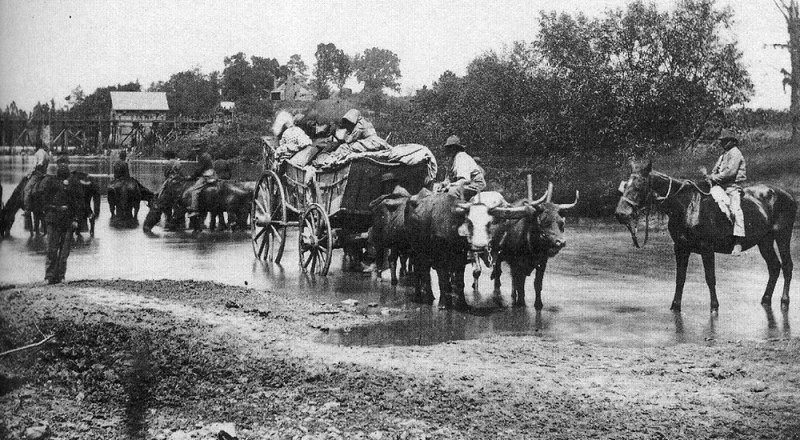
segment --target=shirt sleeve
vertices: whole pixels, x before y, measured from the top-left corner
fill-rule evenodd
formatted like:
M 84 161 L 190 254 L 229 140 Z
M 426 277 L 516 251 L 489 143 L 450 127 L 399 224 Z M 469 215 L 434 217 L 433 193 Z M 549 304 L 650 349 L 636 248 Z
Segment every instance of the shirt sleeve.
M 463 179 L 468 181 L 472 181 L 473 171 L 478 170 L 478 165 L 470 156 L 464 153 L 458 153 L 455 157 L 453 163 L 451 179 L 453 181 L 457 181 Z
M 732 183 L 735 182 L 736 177 L 743 160 L 743 156 L 738 149 L 731 149 L 722 156 L 709 177 L 714 182 L 722 184 Z

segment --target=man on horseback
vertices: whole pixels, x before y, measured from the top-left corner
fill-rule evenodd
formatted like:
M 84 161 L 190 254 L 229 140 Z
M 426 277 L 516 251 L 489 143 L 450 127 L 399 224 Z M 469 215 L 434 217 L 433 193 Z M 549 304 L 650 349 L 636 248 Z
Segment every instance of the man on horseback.
M 719 144 L 725 151 L 718 159 L 710 174 L 707 174 L 705 168 L 701 169 L 706 179 L 713 185 L 718 185 L 724 189 L 730 200 L 730 211 L 733 217 L 733 227 L 734 242 L 733 255 L 739 254 L 742 250 L 742 242 L 745 236 L 744 217 L 741 207 L 741 195 L 742 185 L 746 180 L 746 165 L 744 157 L 738 147 L 738 138 L 729 129 L 723 129 L 718 138 Z
M 114 179 L 119 179 L 126 178 L 130 177 L 130 173 L 128 164 L 126 160 L 127 156 L 127 152 L 124 150 L 120 150 L 118 159 L 113 165 L 112 170 Z
M 47 146 L 40 140 L 38 142 L 37 149 L 34 154 L 34 168 L 28 176 L 28 182 L 25 187 L 23 194 L 23 215 L 28 216 L 31 209 L 32 203 L 32 195 L 37 185 L 44 179 L 50 160 L 50 155 L 47 150 Z
M 213 161 L 210 154 L 206 152 L 203 152 L 198 159 L 199 170 L 192 176 L 197 179 L 194 185 L 189 190 L 191 193 L 191 204 L 189 208 L 189 217 L 194 220 L 194 218 L 198 216 L 200 210 L 199 208 L 200 202 L 199 200 L 201 191 L 207 186 L 215 182 L 217 178 L 213 164 Z

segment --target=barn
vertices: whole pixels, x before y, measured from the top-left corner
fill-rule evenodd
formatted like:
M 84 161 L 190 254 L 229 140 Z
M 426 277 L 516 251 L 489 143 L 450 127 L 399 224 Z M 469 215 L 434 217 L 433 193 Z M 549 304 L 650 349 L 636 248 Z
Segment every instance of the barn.
M 110 115 L 112 126 L 112 142 L 116 145 L 135 146 L 152 133 L 153 128 L 163 121 L 167 121 L 167 114 L 169 110 L 166 93 L 162 92 L 110 92 L 112 104 Z

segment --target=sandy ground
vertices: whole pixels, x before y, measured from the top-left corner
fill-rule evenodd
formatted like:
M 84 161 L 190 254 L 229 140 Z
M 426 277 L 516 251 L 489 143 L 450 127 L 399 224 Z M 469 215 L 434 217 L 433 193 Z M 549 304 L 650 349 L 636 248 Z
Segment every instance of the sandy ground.
M 163 280 L 140 282 L 116 280 L 73 282 L 55 287 L 38 284 L 0 290 L 0 352 L 25 345 L 53 333 L 56 337 L 39 348 L 0 357 L 0 438 L 112 439 L 117 438 L 176 439 L 203 438 L 280 439 L 563 438 L 687 439 L 706 438 L 800 438 L 800 338 L 750 342 L 709 341 L 707 345 L 683 344 L 659 348 L 625 348 L 545 340 L 535 336 L 510 335 L 420 347 L 340 347 L 313 342 L 321 332 L 404 318 L 398 309 L 369 314 L 364 305 L 325 304 L 275 292 L 258 291 L 205 282 Z

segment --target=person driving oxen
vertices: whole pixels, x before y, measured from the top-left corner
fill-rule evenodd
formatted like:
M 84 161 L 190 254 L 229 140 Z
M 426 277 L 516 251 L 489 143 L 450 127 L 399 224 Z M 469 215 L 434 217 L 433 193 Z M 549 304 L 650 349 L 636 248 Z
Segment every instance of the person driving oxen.
M 121 179 L 130 177 L 130 173 L 128 164 L 126 160 L 127 158 L 127 152 L 124 150 L 120 150 L 117 161 L 115 161 L 112 167 L 113 179 Z
M 453 135 L 448 137 L 444 145 L 445 152 L 449 161 L 449 165 L 445 180 L 440 185 L 439 190 L 443 192 L 448 192 L 466 201 L 470 199 L 483 190 L 486 186 L 484 171 L 471 156 L 467 153 L 458 136 Z
M 733 218 L 733 226 L 734 246 L 732 252 L 733 256 L 742 252 L 742 242 L 745 236 L 744 217 L 741 207 L 741 195 L 742 185 L 746 180 L 746 162 L 741 152 L 738 148 L 738 139 L 733 132 L 727 129 L 723 129 L 718 137 L 719 145 L 724 151 L 708 175 L 706 168 L 702 166 L 701 171 L 707 181 L 712 184 L 722 188 L 729 199 L 730 214 Z

